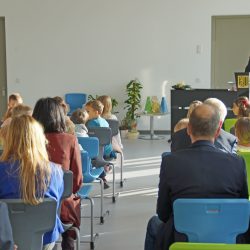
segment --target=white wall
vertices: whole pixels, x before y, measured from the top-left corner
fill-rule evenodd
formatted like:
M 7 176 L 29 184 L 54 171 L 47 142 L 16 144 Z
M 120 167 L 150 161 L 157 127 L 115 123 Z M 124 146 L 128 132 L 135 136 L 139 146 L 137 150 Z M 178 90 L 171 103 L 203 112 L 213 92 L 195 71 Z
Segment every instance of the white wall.
M 164 81 L 170 82 L 164 90 L 170 103 L 170 85 L 182 80 L 196 88 L 210 88 L 211 34 L 211 15 L 232 15 L 249 14 L 250 6 L 250 0 L 174 0 L 73 0 L 0 0 L 0 16 L 6 17 L 7 65 L 8 92 L 20 92 L 27 104 L 32 105 L 41 97 L 59 95 L 63 96 L 67 92 L 84 92 L 92 94 L 108 94 L 118 99 L 121 111 L 125 97 L 125 86 L 128 81 L 136 77 L 140 79 L 144 85 L 143 94 L 143 106 L 148 95 L 157 95 L 160 99 L 162 92 L 162 85 Z M 170 129 L 170 115 L 160 119 L 155 125 L 156 129 Z M 139 129 L 148 129 L 149 121 L 145 118 L 140 119 Z M 198 44 L 201 48 L 201 54 L 196 54 L 196 48 Z

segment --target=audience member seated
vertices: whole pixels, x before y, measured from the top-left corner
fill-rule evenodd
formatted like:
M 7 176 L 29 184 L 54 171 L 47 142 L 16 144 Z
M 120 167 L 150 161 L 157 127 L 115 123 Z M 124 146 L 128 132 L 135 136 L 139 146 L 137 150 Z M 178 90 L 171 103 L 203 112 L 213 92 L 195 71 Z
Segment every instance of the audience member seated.
M 66 129 L 65 120 L 65 114 L 63 109 L 54 98 L 43 98 L 38 100 L 34 108 L 33 117 L 43 125 L 45 132 L 46 137 L 48 141 L 47 149 L 50 160 L 56 163 L 61 164 L 64 170 L 71 170 L 73 173 L 73 193 L 71 197 L 66 199 L 62 202 L 61 211 L 61 219 L 63 223 L 71 223 L 75 226 L 79 228 L 80 226 L 80 199 L 75 195 L 80 188 L 82 184 L 82 170 L 80 154 L 78 143 L 76 136 L 68 133 L 65 133 Z M 62 249 L 74 249 L 74 243 L 73 238 L 75 238 L 75 233 L 68 231 L 62 234 Z
M 246 167 L 243 159 L 235 154 L 229 154 L 215 147 L 214 142 L 220 132 L 221 126 L 221 116 L 218 109 L 215 109 L 212 105 L 202 104 L 195 108 L 190 117 L 187 132 L 191 139 L 192 144 L 190 148 L 178 151 L 164 156 L 161 163 L 159 187 L 157 205 L 157 215 L 153 217 L 149 220 L 145 242 L 145 250 L 168 249 L 171 244 L 176 241 L 186 241 L 186 236 L 177 233 L 174 229 L 173 220 L 173 202 L 179 198 L 243 198 L 248 199 L 248 192 L 246 176 Z M 245 243 L 249 242 L 249 231 L 247 233 L 238 238 L 237 242 Z
M 178 132 L 180 130 L 187 128 L 189 122 L 189 118 L 182 118 L 184 119 L 179 120 L 177 124 L 175 125 L 174 129 L 174 133 Z
M 235 129 L 236 135 L 238 139 L 238 145 L 237 150 L 239 151 L 246 152 L 250 152 L 250 118 L 248 117 L 242 117 L 238 119 L 235 125 Z
M 249 105 L 249 101 L 247 97 L 245 96 L 241 96 L 237 98 L 233 103 L 233 105 L 232 110 L 234 114 L 237 118 L 242 117 L 248 117 L 249 114 L 246 113 L 247 109 L 247 108 Z
M 237 154 L 236 153 L 237 149 L 237 138 L 233 135 L 221 129 L 219 134 L 215 139 L 215 144 L 214 142 L 215 147 L 216 147 L 226 152 L 233 153 Z M 191 139 L 188 134 L 187 129 L 183 129 L 179 131 L 175 133 L 174 133 L 171 139 L 172 140 L 171 147 L 171 152 L 174 152 L 179 150 L 188 148 L 191 144 Z M 221 127 L 227 114 L 227 110 L 226 107 L 223 102 L 216 98 L 209 98 L 203 103 L 213 106 L 219 112 L 220 116 L 220 125 Z
M 85 125 L 89 117 L 87 112 L 85 111 L 87 110 L 80 109 L 76 109 L 72 114 L 70 118 L 73 123 L 74 123 L 75 127 L 75 135 L 78 137 L 88 137 L 88 130 L 86 126 Z
M 11 117 L 7 118 L 3 124 L 2 125 L 0 129 L 0 146 L 1 150 L 3 148 L 3 144 L 2 141 L 6 135 L 7 133 L 8 128 L 11 121 L 14 117 L 17 117 L 23 115 L 27 115 L 32 116 L 32 109 L 28 106 L 21 104 L 19 104 L 13 108 L 11 112 Z
M 103 95 L 103 96 L 98 97 L 98 99 L 103 105 L 104 106 L 103 111 L 101 115 L 104 119 L 109 119 L 118 120 L 116 116 L 117 115 L 112 114 L 112 101 L 110 96 Z M 118 135 L 112 137 L 112 146 L 114 150 L 118 152 L 122 152 L 123 146 L 121 140 L 120 133 L 116 134 Z
M 23 115 L 28 115 L 32 116 L 32 111 L 31 107 L 28 106 L 23 104 L 19 104 L 14 107 L 13 107 L 11 112 L 11 116 L 5 120 L 1 127 L 1 128 L 5 127 L 5 126 L 10 124 L 12 118 L 15 117 Z
M 234 101 L 233 105 L 232 110 L 234 114 L 237 118 L 238 120 L 241 117 L 249 117 L 250 111 L 250 104 L 248 98 L 245 96 L 240 96 Z M 234 126 L 230 129 L 230 133 L 234 135 L 235 135 L 235 126 Z
M 43 129 L 39 123 L 29 115 L 23 115 L 12 119 L 4 141 L 4 149 L 0 161 L 0 198 L 3 199 L 22 198 L 24 202 L 32 205 L 36 205 L 43 201 L 43 198 L 54 198 L 57 202 L 58 207 L 63 191 L 63 172 L 60 166 L 49 161 L 46 149 L 46 139 L 44 135 Z M 55 242 L 63 231 L 62 225 L 60 219 L 57 217 L 54 230 L 45 234 L 43 239 L 44 249 L 48 250 L 53 248 Z
M 103 111 L 103 104 L 98 100 L 93 100 L 88 102 L 87 102 L 84 107 L 87 112 L 89 116 L 89 119 L 86 125 L 87 125 L 88 128 L 99 127 L 109 127 L 109 125 L 107 121 L 103 118 L 102 119 L 101 115 Z M 111 144 L 104 146 L 104 158 L 108 158 L 106 159 L 112 158 L 116 158 L 116 153 L 114 152 Z M 99 177 L 103 179 L 104 183 L 104 187 L 105 189 L 109 188 L 109 186 L 105 177 L 106 175 L 105 170 L 107 172 L 109 171 L 109 167 L 108 166 L 104 166 L 105 171 Z
M 189 118 L 191 114 L 195 107 L 197 107 L 197 106 L 202 104 L 202 102 L 198 100 L 196 100 L 192 102 L 191 103 L 188 110 L 187 115 L 187 117 L 182 119 L 178 121 L 174 128 L 174 133 L 185 128 L 187 128 L 188 122 L 189 122 Z
M 54 98 L 58 103 L 58 104 L 62 106 L 64 113 L 65 117 L 66 131 L 64 132 L 71 134 L 75 134 L 75 126 L 73 122 L 71 121 L 69 116 L 67 116 L 68 112 L 69 112 L 69 108 L 68 106 L 63 99 L 64 98 L 62 98 L 58 96 L 54 97 Z
M 18 93 L 14 93 L 10 95 L 8 99 L 8 107 L 6 112 L 1 121 L 3 124 L 10 116 L 11 118 L 12 110 L 13 108 L 19 104 L 22 104 L 23 102 L 21 95 Z

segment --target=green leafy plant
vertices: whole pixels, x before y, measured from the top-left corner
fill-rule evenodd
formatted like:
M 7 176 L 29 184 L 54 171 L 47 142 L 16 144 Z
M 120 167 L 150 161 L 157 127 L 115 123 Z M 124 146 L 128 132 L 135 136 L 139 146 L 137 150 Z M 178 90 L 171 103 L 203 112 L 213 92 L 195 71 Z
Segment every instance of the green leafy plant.
M 118 106 L 118 101 L 114 98 L 111 97 L 112 106 L 112 110 L 113 112 L 114 108 Z M 91 101 L 89 100 L 94 100 L 98 98 L 99 96 L 100 95 L 95 95 L 95 97 L 92 95 L 88 95 L 88 100 Z
M 125 108 L 127 111 L 126 115 L 126 119 L 130 122 L 130 126 L 132 130 L 136 130 L 136 128 L 134 128 L 134 124 L 137 116 L 136 111 L 138 111 L 141 107 L 141 90 L 143 87 L 141 83 L 138 79 L 134 79 L 136 80 L 131 80 L 126 86 L 127 99 L 125 100 L 125 104 L 126 104 Z

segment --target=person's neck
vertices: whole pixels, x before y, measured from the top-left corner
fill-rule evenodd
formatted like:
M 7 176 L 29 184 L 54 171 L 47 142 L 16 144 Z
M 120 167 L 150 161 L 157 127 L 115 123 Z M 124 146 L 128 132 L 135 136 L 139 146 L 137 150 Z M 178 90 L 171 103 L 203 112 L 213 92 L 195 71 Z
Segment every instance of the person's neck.
M 195 136 L 190 136 L 191 138 L 192 143 L 196 143 L 195 142 L 203 140 L 204 141 L 208 141 L 212 143 L 214 143 L 214 138 L 213 138 L 206 136 L 201 136 L 193 137 Z

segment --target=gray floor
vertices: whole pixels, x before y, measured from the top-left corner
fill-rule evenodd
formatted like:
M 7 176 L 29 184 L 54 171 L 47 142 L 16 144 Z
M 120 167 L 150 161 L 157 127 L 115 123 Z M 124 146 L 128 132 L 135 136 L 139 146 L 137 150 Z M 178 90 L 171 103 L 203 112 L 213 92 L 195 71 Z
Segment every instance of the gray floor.
M 94 231 L 100 235 L 95 242 L 95 250 L 138 250 L 143 249 L 146 225 L 149 218 L 154 214 L 156 205 L 158 179 L 161 157 L 161 153 L 165 151 L 169 151 L 169 144 L 166 139 L 162 140 L 123 140 L 125 160 L 124 173 L 126 180 L 122 189 L 117 182 L 116 187 L 116 191 L 120 193 L 116 203 L 112 203 L 111 198 L 106 197 L 104 201 L 104 209 L 109 210 L 110 214 L 105 217 L 105 223 L 102 225 L 99 224 L 99 219 L 95 218 Z M 81 229 L 81 239 L 84 240 L 88 239 L 89 231 L 89 219 L 83 218 Z M 95 216 L 99 215 L 99 198 L 95 199 Z M 87 202 L 84 202 L 83 215 L 89 215 L 89 206 Z M 90 249 L 90 245 L 85 243 L 81 245 L 81 249 Z M 116 169 L 116 180 L 119 180 L 119 166 Z M 105 195 L 110 195 L 113 189 L 111 188 L 105 191 Z M 99 186 L 96 186 L 94 192 L 98 190 Z M 111 173 L 109 178 L 113 177 Z

